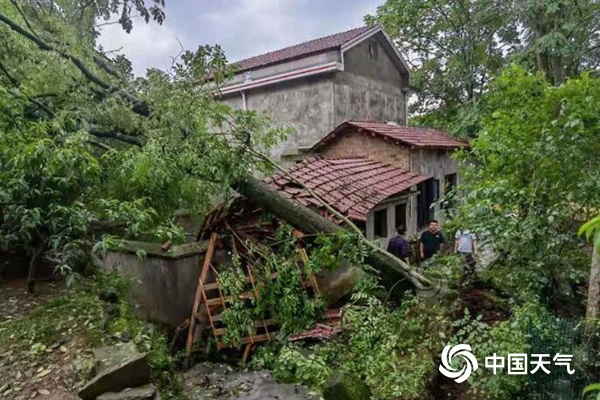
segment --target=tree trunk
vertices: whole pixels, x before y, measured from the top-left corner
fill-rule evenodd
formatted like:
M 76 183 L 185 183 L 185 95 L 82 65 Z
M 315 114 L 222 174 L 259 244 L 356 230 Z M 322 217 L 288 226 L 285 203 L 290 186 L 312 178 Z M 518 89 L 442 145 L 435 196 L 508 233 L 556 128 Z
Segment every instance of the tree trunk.
M 44 247 L 43 240 L 39 239 L 39 243 L 32 256 L 29 263 L 28 275 L 27 284 L 27 288 L 29 293 L 35 293 L 35 271 L 40 257 L 43 251 Z
M 346 230 L 344 228 L 323 217 L 314 211 L 286 197 L 265 183 L 253 177 L 246 177 L 243 181 L 234 184 L 233 188 L 248 199 L 254 205 L 261 206 L 273 214 L 306 233 L 321 233 L 330 234 Z M 414 288 L 410 283 L 412 278 L 398 260 L 386 254 L 376 252 L 370 255 L 366 261 L 372 266 L 381 272 L 383 280 L 393 284 L 398 282 L 399 278 L 403 278 L 403 282 L 395 288 L 402 291 Z
M 592 258 L 591 268 L 588 289 L 588 297 L 586 317 L 590 319 L 595 319 L 599 317 L 600 299 L 600 255 L 598 249 L 594 247 Z

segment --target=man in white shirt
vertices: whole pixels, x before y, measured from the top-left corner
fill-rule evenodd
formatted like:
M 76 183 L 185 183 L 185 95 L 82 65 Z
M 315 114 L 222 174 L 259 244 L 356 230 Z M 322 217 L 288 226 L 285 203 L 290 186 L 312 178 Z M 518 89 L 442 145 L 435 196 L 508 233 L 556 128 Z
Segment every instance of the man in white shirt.
M 473 256 L 477 253 L 477 240 L 476 235 L 468 230 L 458 230 L 455 235 L 455 253 L 460 254 L 464 259 L 466 263 L 467 271 L 469 274 L 474 275 L 475 273 L 475 260 Z

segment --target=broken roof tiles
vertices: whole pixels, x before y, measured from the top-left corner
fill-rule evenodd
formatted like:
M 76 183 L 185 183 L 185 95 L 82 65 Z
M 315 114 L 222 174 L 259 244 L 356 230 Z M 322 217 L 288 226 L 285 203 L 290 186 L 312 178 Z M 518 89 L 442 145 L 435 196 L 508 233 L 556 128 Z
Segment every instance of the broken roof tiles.
M 294 178 L 301 182 L 341 213 L 354 220 L 365 221 L 368 212 L 376 205 L 387 198 L 428 179 L 417 174 L 405 171 L 377 161 L 365 158 L 327 158 L 319 156 L 306 159 L 289 169 L 287 173 L 279 172 L 266 182 L 288 197 L 293 198 L 305 205 L 311 204 L 323 212 L 323 207 L 319 201 L 313 198 L 294 181 Z

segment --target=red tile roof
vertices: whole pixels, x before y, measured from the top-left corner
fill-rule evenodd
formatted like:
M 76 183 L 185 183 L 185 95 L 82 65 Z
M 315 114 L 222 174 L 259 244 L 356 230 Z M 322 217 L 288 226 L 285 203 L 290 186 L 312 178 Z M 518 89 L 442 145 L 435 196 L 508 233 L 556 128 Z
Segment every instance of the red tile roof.
M 448 133 L 438 129 L 425 127 L 415 127 L 394 125 L 385 122 L 373 121 L 361 121 L 351 120 L 343 123 L 313 146 L 314 149 L 323 145 L 333 139 L 338 133 L 342 132 L 349 127 L 353 127 L 366 132 L 395 140 L 404 144 L 411 146 L 426 148 L 446 149 L 464 147 L 468 146 L 468 142 L 451 137 Z
M 290 175 L 307 186 L 338 211 L 351 219 L 365 221 L 368 212 L 381 201 L 427 179 L 427 178 L 413 173 L 404 171 L 386 164 L 366 158 L 327 158 L 320 156 L 316 156 L 304 160 L 294 166 L 287 171 Z M 310 195 L 304 190 L 286 174 L 279 172 L 266 182 L 288 197 L 296 199 L 302 204 L 327 214 L 321 203 Z
M 319 53 L 338 48 L 369 30 L 371 27 L 364 26 L 347 31 L 316 39 L 292 46 L 242 60 L 234 63 L 238 68 L 237 72 L 240 72 L 264 67 L 268 65 L 276 64 L 313 54 Z

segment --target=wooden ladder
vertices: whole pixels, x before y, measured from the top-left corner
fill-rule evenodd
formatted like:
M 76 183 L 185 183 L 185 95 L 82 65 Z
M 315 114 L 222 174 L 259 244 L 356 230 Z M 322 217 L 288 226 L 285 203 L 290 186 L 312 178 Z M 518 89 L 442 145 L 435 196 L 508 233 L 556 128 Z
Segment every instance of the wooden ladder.
M 211 331 L 216 341 L 218 350 L 241 344 L 246 346 L 242 362 L 246 362 L 254 345 L 260 343 L 270 341 L 278 332 L 275 321 L 271 319 L 258 319 L 253 321 L 254 332 L 240 339 L 239 343 L 227 343 L 222 341 L 222 337 L 228 332 L 223 322 L 223 311 L 227 310 L 229 304 L 236 300 L 245 300 L 256 299 L 260 296 L 257 288 L 256 279 L 251 262 L 245 264 L 245 290 L 237 299 L 230 296 L 225 296 L 218 278 L 219 274 L 212 264 L 212 259 L 218 235 L 212 232 L 201 270 L 194 304 L 190 321 L 186 345 L 186 350 L 190 353 L 192 349 L 197 324 L 203 316 L 207 317 Z M 311 275 L 303 279 L 303 287 L 312 289 L 313 295 L 318 295 L 319 289 L 315 276 Z M 304 263 L 308 263 L 308 257 L 305 248 L 296 249 Z M 272 272 L 267 279 L 273 280 L 277 278 L 277 272 Z M 237 253 L 235 242 L 233 242 L 233 251 Z

